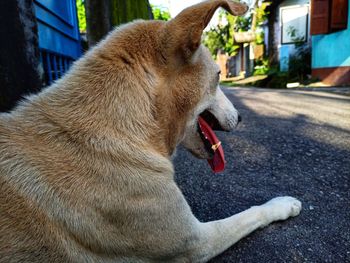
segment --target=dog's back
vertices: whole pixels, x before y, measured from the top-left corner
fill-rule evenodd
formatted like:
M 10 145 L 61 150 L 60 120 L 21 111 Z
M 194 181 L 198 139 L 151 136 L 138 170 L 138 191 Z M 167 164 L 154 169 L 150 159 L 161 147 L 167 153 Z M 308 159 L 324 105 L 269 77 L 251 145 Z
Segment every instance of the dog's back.
M 54 236 L 50 236 L 49 230 L 45 233 L 43 230 L 47 227 L 48 223 L 47 218 L 44 214 L 40 214 L 35 205 L 30 203 L 29 200 L 20 195 L 17 190 L 10 185 L 4 182 L 2 178 L 0 178 L 0 224 L 1 228 L 0 245 L 0 262 L 8 263 L 15 262 L 46 262 L 49 257 L 51 262 L 64 262 L 62 255 L 58 255 L 59 250 L 53 248 L 55 247 L 54 243 L 55 239 Z
M 0 262 L 43 262 L 48 258 L 53 259 L 49 262 L 62 262 L 62 257 L 56 253 L 61 250 L 52 249 L 57 243 L 54 235 L 50 235 L 50 220 L 43 210 L 27 195 L 31 192 L 40 191 L 40 187 L 35 187 L 36 183 L 34 178 L 35 168 L 31 166 L 30 160 L 35 157 L 35 150 L 31 153 L 32 147 L 28 147 L 35 139 L 28 129 L 31 124 L 27 121 L 6 113 L 0 115 L 0 225 L 1 229 L 0 242 Z M 22 126 L 23 123 L 27 123 L 27 127 Z M 28 136 L 23 136 L 26 132 Z
M 142 198 L 156 198 L 157 190 L 166 191 L 167 185 L 163 183 L 163 178 L 172 189 L 177 186 L 171 182 L 173 170 L 169 160 L 158 155 L 154 157 L 151 151 L 143 153 L 141 147 L 137 149 L 123 140 L 116 140 L 114 147 L 112 143 L 96 142 L 85 144 L 83 137 L 74 137 L 55 121 L 55 112 L 43 111 L 44 105 L 37 104 L 42 96 L 54 97 L 51 94 L 42 94 L 29 98 L 10 114 L 0 114 L 0 262 L 49 262 L 68 262 L 72 261 L 89 262 L 124 262 L 132 259 L 129 254 L 127 260 L 123 259 L 125 251 L 133 250 L 136 255 L 143 239 L 138 240 L 139 230 L 124 236 L 125 227 L 136 219 L 128 217 L 136 211 L 146 214 L 153 209 L 158 210 L 159 203 L 155 206 Z M 103 254 L 111 245 L 116 246 L 112 249 L 118 255 L 104 258 Z M 113 154 L 108 148 L 119 147 L 118 153 Z M 136 258 L 129 262 L 138 262 Z M 167 206 L 166 200 L 162 200 Z

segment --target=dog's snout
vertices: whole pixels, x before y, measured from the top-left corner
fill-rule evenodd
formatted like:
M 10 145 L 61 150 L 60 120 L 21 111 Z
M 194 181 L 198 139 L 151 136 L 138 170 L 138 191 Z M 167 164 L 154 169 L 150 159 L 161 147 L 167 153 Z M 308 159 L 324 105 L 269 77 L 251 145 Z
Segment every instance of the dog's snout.
M 238 115 L 238 122 L 239 124 L 242 120 L 242 119 L 241 115 Z

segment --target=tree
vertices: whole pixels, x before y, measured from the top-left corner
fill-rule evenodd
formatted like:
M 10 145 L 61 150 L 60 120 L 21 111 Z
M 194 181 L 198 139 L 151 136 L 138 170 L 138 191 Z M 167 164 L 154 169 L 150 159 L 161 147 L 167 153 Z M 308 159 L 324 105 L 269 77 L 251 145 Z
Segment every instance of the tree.
M 89 47 L 95 44 L 103 38 L 113 27 L 121 24 L 126 23 L 135 19 L 152 19 L 153 17 L 152 11 L 148 0 L 85 0 L 87 31 Z
M 268 15 L 268 20 L 267 18 L 268 24 L 268 47 L 269 47 L 268 51 L 269 61 L 271 65 L 276 64 L 278 64 L 278 49 L 277 44 L 275 40 L 276 39 L 275 34 L 275 27 L 278 11 L 278 7 L 282 2 L 284 0 L 274 0 L 272 1 L 270 0 L 269 5 L 266 10 Z M 268 1 L 263 1 L 266 2 Z
M 110 15 L 109 0 L 85 0 L 86 19 L 87 29 L 87 33 L 88 43 L 90 47 L 94 45 L 102 39 L 111 29 Z
M 153 18 L 152 11 L 148 0 L 110 0 L 111 4 L 111 20 L 112 26 L 114 26 L 129 22 L 135 19 L 149 19 Z

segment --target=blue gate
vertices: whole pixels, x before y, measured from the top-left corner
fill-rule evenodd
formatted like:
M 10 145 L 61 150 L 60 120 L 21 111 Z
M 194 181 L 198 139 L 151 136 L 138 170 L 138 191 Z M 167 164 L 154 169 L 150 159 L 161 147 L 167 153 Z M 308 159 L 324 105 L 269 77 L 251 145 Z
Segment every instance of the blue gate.
M 75 0 L 34 0 L 35 12 L 38 24 L 39 46 L 41 60 L 45 73 L 45 84 L 50 85 L 55 80 L 61 77 L 69 68 L 72 62 L 81 56 L 82 51 L 81 50 L 80 37 Z

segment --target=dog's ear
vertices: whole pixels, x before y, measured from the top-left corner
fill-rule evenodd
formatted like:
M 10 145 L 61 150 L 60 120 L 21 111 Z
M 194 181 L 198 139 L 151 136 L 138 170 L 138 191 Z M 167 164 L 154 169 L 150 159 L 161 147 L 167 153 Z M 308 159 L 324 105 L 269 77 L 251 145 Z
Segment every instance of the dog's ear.
M 201 42 L 201 38 L 203 31 L 210 21 L 216 10 L 220 7 L 222 7 L 233 15 L 243 15 L 248 9 L 247 5 L 229 0 L 208 0 L 192 6 L 185 9 L 167 24 L 166 28 L 168 39 L 163 41 L 171 41 L 166 45 L 170 48 L 171 46 L 175 53 L 181 52 L 183 56 L 186 60 L 190 59 L 193 54 L 198 48 Z

